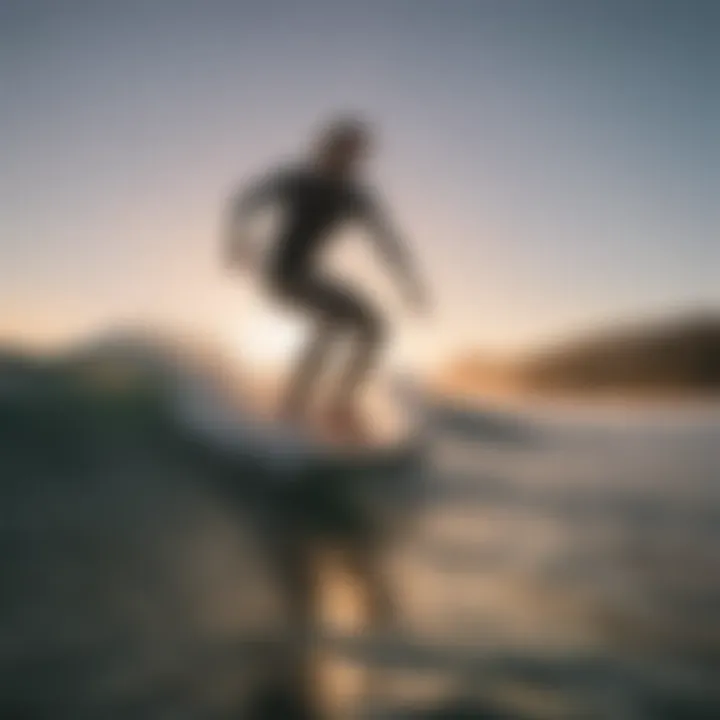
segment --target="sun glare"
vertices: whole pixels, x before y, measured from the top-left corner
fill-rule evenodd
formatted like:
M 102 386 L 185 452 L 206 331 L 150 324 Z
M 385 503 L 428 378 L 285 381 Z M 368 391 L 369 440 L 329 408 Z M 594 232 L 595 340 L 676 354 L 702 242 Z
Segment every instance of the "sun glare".
M 286 317 L 266 309 L 254 308 L 245 317 L 239 325 L 232 329 L 230 340 L 239 357 L 253 364 L 268 365 L 279 365 L 287 362 L 301 341 L 302 335 L 302 326 L 300 322 Z

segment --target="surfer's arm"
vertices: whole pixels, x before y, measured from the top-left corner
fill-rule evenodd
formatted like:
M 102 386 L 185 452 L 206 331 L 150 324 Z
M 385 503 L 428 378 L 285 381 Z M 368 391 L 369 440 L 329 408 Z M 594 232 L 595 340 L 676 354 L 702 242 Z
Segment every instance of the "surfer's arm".
M 255 180 L 234 196 L 232 203 L 232 212 L 237 219 L 244 219 L 264 206 L 280 198 L 288 182 L 288 173 L 284 171 L 275 171 Z
M 419 307 L 426 305 L 426 293 L 407 244 L 397 231 L 381 204 L 376 198 L 365 197 L 362 204 L 362 215 L 375 243 L 388 265 L 396 275 L 406 296 L 414 306 Z
M 242 263 L 251 252 L 247 230 L 247 223 L 254 214 L 265 206 L 279 199 L 282 195 L 287 183 L 287 173 L 276 171 L 254 181 L 231 197 L 226 208 L 226 214 L 224 226 L 224 243 L 227 259 L 230 264 Z

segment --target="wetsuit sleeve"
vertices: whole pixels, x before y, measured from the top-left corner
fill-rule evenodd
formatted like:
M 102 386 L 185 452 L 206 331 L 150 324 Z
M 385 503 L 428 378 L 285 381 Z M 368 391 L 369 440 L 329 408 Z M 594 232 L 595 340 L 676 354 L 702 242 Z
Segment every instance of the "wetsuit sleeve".
M 277 170 L 257 179 L 235 196 L 232 203 L 232 211 L 236 218 L 246 215 L 269 203 L 280 200 L 284 197 L 292 182 L 292 173 L 287 170 Z
M 371 233 L 378 247 L 389 263 L 406 274 L 409 270 L 410 260 L 408 250 L 395 229 L 381 200 L 374 194 L 364 192 L 359 196 L 357 205 L 360 218 Z
M 248 238 L 245 233 L 244 222 L 255 211 L 267 204 L 282 200 L 287 194 L 292 183 L 292 174 L 286 170 L 276 170 L 256 180 L 239 192 L 232 196 L 226 210 L 226 217 L 224 223 L 224 237 L 223 242 L 227 263 L 234 264 L 240 261 L 248 251 Z
M 376 244 L 388 263 L 397 273 L 404 288 L 415 305 L 420 306 L 424 304 L 425 291 L 411 257 L 410 252 L 390 220 L 382 202 L 377 196 L 369 193 L 364 193 L 359 197 L 357 205 L 360 217 L 370 232 Z

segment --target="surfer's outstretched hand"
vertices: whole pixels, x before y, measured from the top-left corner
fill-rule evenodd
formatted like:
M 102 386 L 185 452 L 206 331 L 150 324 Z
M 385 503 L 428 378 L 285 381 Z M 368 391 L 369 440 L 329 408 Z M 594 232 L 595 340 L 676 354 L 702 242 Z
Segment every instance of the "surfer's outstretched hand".
M 425 316 L 430 314 L 431 310 L 431 305 L 429 297 L 424 287 L 420 284 L 415 282 L 410 282 L 406 289 L 406 299 L 409 307 L 414 314 Z
M 228 245 L 226 260 L 227 265 L 233 270 L 242 271 L 251 271 L 257 268 L 259 260 L 257 248 L 245 238 L 236 235 Z

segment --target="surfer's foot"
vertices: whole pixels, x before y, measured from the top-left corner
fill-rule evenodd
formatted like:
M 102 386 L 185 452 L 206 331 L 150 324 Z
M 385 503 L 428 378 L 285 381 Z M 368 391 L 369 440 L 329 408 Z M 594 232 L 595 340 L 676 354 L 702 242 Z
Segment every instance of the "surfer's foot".
M 284 425 L 296 426 L 300 426 L 307 422 L 306 413 L 301 409 L 292 405 L 284 405 L 277 411 L 277 420 Z
M 327 413 L 325 419 L 325 423 L 331 433 L 340 439 L 356 442 L 361 442 L 367 439 L 370 435 L 369 428 L 357 411 L 348 407 L 336 407 Z

